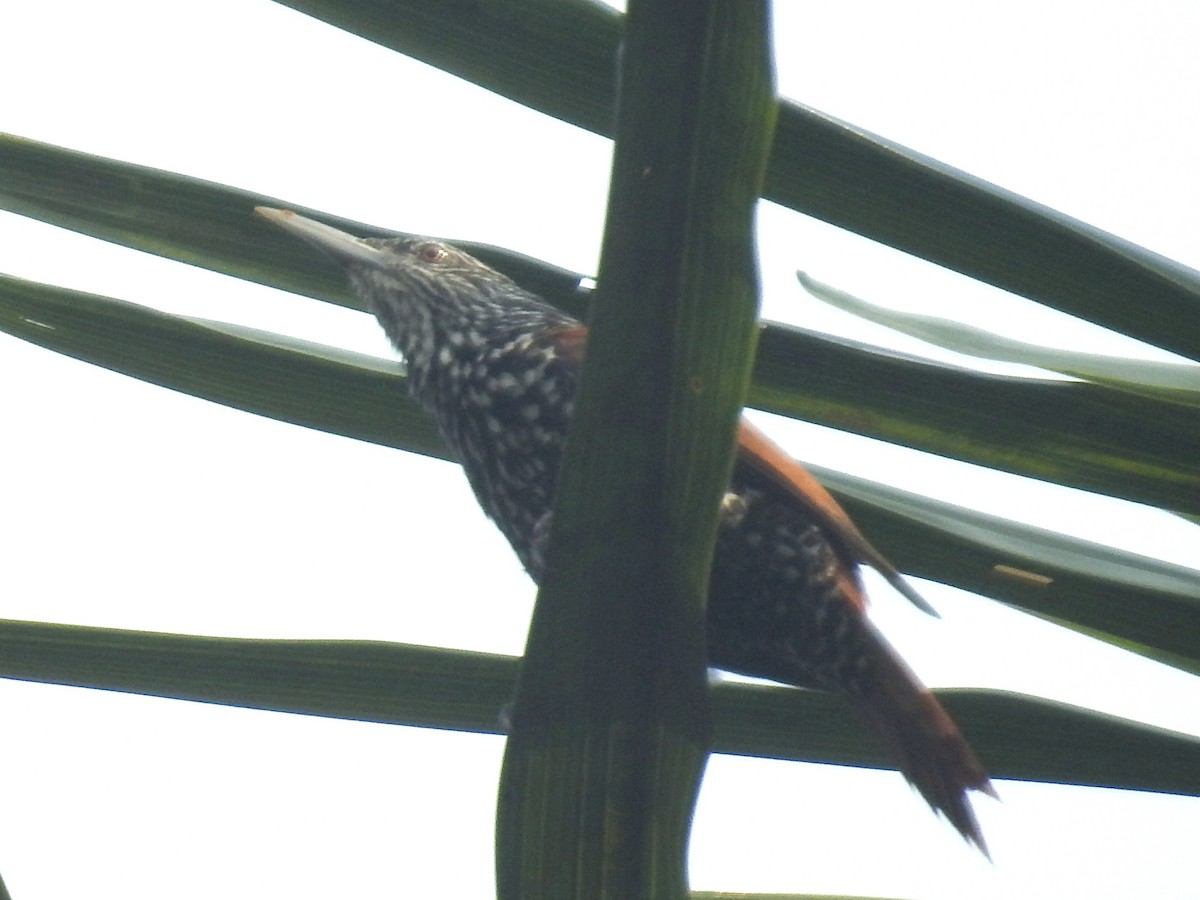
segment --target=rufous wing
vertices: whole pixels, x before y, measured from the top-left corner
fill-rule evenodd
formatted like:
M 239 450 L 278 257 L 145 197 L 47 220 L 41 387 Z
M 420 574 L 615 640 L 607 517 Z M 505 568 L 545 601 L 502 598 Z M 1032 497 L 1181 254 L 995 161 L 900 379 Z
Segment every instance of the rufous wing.
M 937 616 L 936 610 L 912 587 L 886 558 L 864 537 L 844 510 L 812 474 L 755 426 L 743 418 L 740 424 L 738 444 L 739 461 L 792 497 L 825 530 L 832 543 L 850 557 L 849 562 L 866 564 L 877 570 L 891 585 L 911 602 L 926 613 Z

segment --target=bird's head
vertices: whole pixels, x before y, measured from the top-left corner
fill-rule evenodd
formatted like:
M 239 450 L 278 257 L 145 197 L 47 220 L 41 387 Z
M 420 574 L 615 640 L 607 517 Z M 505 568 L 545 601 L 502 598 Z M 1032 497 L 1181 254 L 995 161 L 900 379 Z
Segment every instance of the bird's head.
M 257 214 L 320 250 L 343 267 L 356 293 L 363 299 L 418 376 L 441 355 L 445 344 L 457 347 L 482 344 L 515 331 L 528 331 L 576 323 L 486 264 L 448 244 L 424 238 L 358 238 L 346 232 L 287 210 L 257 207 Z
M 506 276 L 466 253 L 442 242 L 423 238 L 361 238 L 287 210 L 258 207 L 256 213 L 320 250 L 344 268 L 361 294 L 374 305 L 380 302 L 421 299 L 445 302 L 474 295 L 481 297 L 515 288 L 514 283 Z

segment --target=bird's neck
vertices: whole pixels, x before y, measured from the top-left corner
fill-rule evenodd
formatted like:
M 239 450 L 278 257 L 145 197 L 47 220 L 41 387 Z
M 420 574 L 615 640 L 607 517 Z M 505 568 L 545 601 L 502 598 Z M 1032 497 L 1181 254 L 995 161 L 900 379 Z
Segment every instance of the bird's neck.
M 402 309 L 392 304 L 376 305 L 375 312 L 393 344 L 404 357 L 412 395 L 439 419 L 443 419 L 449 408 L 461 407 L 464 391 L 477 382 L 490 369 L 488 363 L 528 336 L 574 324 L 574 320 L 521 289 L 513 287 L 491 296 L 482 290 L 467 303 L 458 297 L 437 303 L 414 303 Z
M 579 331 L 576 321 L 535 300 L 498 306 L 473 305 L 450 316 L 444 307 L 422 309 L 390 323 L 381 315 L 391 340 L 406 357 L 410 392 L 434 418 L 445 441 L 462 464 L 483 508 L 500 526 L 536 580 L 541 566 L 533 549 L 538 525 L 549 512 L 560 456 L 566 439 L 580 364 L 576 341 L 563 353 L 558 343 L 564 330 Z

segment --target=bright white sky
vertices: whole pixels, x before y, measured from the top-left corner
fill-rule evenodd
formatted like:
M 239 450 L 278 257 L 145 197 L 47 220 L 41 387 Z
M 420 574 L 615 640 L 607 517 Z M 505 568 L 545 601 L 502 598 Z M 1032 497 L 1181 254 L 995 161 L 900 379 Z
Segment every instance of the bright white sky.
M 234 636 L 367 638 L 520 653 L 534 590 L 452 466 L 227 410 L 0 337 L 0 401 L 5 424 L 0 617 Z M 595 271 L 607 189 L 608 143 L 263 0 L 179 2 L 44 0 L 0 11 L 0 130 L 223 182 L 383 226 L 503 245 L 585 273 Z M 500 738 L 317 719 L 15 682 L 0 682 L 4 727 L 0 870 L 17 900 L 78 898 L 490 896 L 492 889 L 492 820 Z M 1200 8 L 1188 3 L 779 3 L 776 31 L 781 92 L 1181 261 L 1200 268 L 1200 130 L 1197 126 Z M 1194 844 L 1200 809 L 1197 799 L 1003 782 L 1003 803 L 977 803 L 996 864 L 987 864 L 930 814 L 896 774 L 715 756 L 710 763 L 693 836 L 694 889 L 802 891 L 931 898 L 1193 897 L 1200 870 Z M 930 621 L 878 588 L 876 617 L 930 683 L 1021 688 L 1200 734 L 1198 680 L 1091 644 L 947 587 L 921 585 L 945 618 Z M 872 300 L 1098 353 L 1130 348 L 1024 302 L 794 214 L 764 206 L 761 221 L 766 315 L 910 349 L 922 347 L 821 307 L 795 287 L 794 269 Z M 228 320 L 389 355 L 372 319 L 87 239 L 14 216 L 0 215 L 0 271 L 214 319 Z M 1149 510 L 1035 485 L 804 425 L 767 424 L 800 457 L 1194 565 L 1195 530 Z

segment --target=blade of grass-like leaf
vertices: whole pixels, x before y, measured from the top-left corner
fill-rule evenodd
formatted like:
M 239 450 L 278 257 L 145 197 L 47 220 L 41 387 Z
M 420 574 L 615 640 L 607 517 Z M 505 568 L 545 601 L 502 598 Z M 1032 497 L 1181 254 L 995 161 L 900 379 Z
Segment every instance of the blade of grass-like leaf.
M 808 293 L 827 304 L 865 319 L 946 349 L 984 359 L 1030 365 L 1106 385 L 1113 388 L 1189 405 L 1200 405 L 1200 365 L 1133 359 L 1078 352 L 1020 341 L 948 319 L 909 313 L 880 306 L 818 281 L 802 272 L 797 272 L 798 281 Z
M 1194 408 L 1159 402 L 1088 383 L 1036 380 L 987 374 L 923 360 L 849 340 L 826 336 L 780 325 L 761 332 L 751 406 L 1027 476 L 1183 512 L 1196 512 L 1200 502 L 1200 456 L 1193 450 L 1200 442 L 1200 413 Z
M 1001 518 L 834 471 L 813 467 L 815 473 L 902 571 L 959 586 L 1041 614 L 1069 627 L 1076 625 L 1102 639 L 1135 642 L 1125 647 L 1200 674 L 1200 571 L 1183 567 Z
M 319 716 L 500 734 L 503 711 L 511 700 L 520 663 L 515 657 L 379 642 L 239 639 L 167 634 L 68 625 L 0 620 L 0 677 Z M 1052 702 L 1006 692 L 953 690 L 935 692 L 965 730 L 995 777 L 1081 784 L 1200 795 L 1200 739 Z M 878 768 L 892 768 L 862 731 L 846 703 L 831 695 L 795 689 L 723 682 L 713 685 L 714 749 L 724 753 Z
M 0 675 L 10 678 L 252 708 L 385 723 L 499 733 L 502 710 L 510 701 L 520 662 L 517 658 L 382 642 L 242 639 L 169 634 L 6 620 L 0 620 Z
M 621 70 L 621 103 L 594 315 L 570 431 L 558 476 L 549 543 L 504 757 L 496 827 L 498 896 L 508 898 L 676 898 L 685 895 L 688 834 L 709 744 L 704 611 L 720 502 L 731 472 L 738 418 L 750 379 L 758 299 L 753 223 L 775 112 L 766 0 L 682 5 L 672 0 L 630 0 Z
M 842 494 L 869 501 L 872 505 L 904 516 L 994 550 L 995 565 L 1002 565 L 1009 561 L 1027 563 L 1033 571 L 1045 574 L 1049 569 L 1086 572 L 1122 585 L 1176 594 L 1200 610 L 1200 571 L 1041 528 L 1016 522 L 814 465 L 813 470 L 824 484 Z
M 1200 359 L 1200 328 L 1179 328 L 1179 322 L 1200 323 L 1200 272 L 916 152 L 809 109 L 791 105 L 781 116 L 780 140 L 784 144 L 768 197 L 818 218 L 1022 296 L 1193 359 Z
M 301 349 L 305 343 L 277 337 L 272 340 L 252 339 L 253 330 L 209 325 L 123 301 L 48 286 L 0 275 L 0 330 L 64 354 L 180 391 L 250 412 L 382 444 L 397 445 L 432 455 L 446 452 L 430 420 L 408 397 L 396 364 L 333 348 Z
M 67 354 L 180 391 L 273 418 L 441 458 L 449 454 L 428 418 L 408 397 L 396 365 L 349 351 L 234 325 L 177 317 L 125 302 L 0 276 L 0 329 Z M 957 509 L 950 518 L 933 502 L 879 485 L 830 472 L 824 478 L 877 545 L 904 571 L 972 590 L 1090 629 L 1174 665 L 1195 670 L 1200 664 L 1195 604 L 1180 598 L 1191 583 L 1160 567 L 1168 580 L 1154 581 L 1155 564 L 1127 555 L 1114 556 L 1128 576 L 1115 581 L 1089 571 L 1087 564 L 1063 567 L 1061 559 L 1039 553 L 1040 538 L 1033 531 Z M 1021 561 L 1017 569 L 1047 572 L 1055 582 L 1051 591 L 1019 578 L 996 577 L 997 554 Z M 1016 529 L 1016 544 L 988 545 L 989 527 L 1001 535 Z M 975 528 L 980 542 L 964 534 Z
M 1200 327 L 1181 327 L 1182 322 L 1200 323 L 1200 273 L 884 139 L 800 105 L 784 101 L 781 105 L 764 197 L 936 263 L 1194 359 L 1200 359 Z M 419 0 L 391 0 L 384 16 L 375 0 L 283 0 L 283 4 L 453 73 L 525 105 L 600 134 L 611 135 L 616 54 L 622 15 L 591 0 L 542 0 L 517 6 L 503 0 L 474 3 L 471 16 L 448 16 L 442 7 Z
M 1095 385 L 1065 385 L 984 375 L 769 324 L 762 331 L 750 403 L 761 408 L 1000 469 L 1185 512 L 1200 512 L 1200 459 L 1193 449 L 1200 441 L 1200 411 L 1128 397 Z M 260 196 L 217 185 L 12 138 L 0 138 L 0 204 L 59 225 L 345 305 L 356 306 L 336 269 L 320 257 L 289 246 L 284 236 L 259 224 L 249 210 Z M 501 249 L 463 245 L 529 288 L 582 317 L 588 298 L 576 288 L 581 276 Z M 386 232 L 309 211 L 313 217 L 364 235 Z M 218 227 L 196 228 L 210 214 Z
M 1112 787 L 1133 788 L 1130 769 L 1137 769 L 1140 784 L 1152 779 L 1162 792 L 1195 794 L 1200 781 L 1193 755 L 1200 746 L 1200 739 L 1149 726 L 1133 725 L 1126 720 L 1051 701 L 1010 692 L 954 689 L 934 692 L 962 728 L 993 777 Z M 844 702 L 831 695 L 755 685 L 724 684 L 714 687 L 714 715 L 717 724 L 715 746 L 719 752 L 817 762 L 836 757 L 851 765 L 890 769 L 883 758 L 848 724 Z M 808 740 L 814 740 L 824 760 L 809 751 Z M 1154 754 L 1154 763 L 1143 768 L 1144 754 Z
M 288 206 L 282 200 L 161 170 L 94 156 L 0 132 L 0 208 L 129 247 L 353 308 L 362 309 L 361 301 L 350 291 L 340 271 L 253 215 L 254 206 Z M 466 250 L 506 272 L 534 292 L 570 299 L 581 276 L 514 252 L 472 242 L 456 242 Z M 360 236 L 394 236 L 400 233 L 295 206 L 288 208 Z

